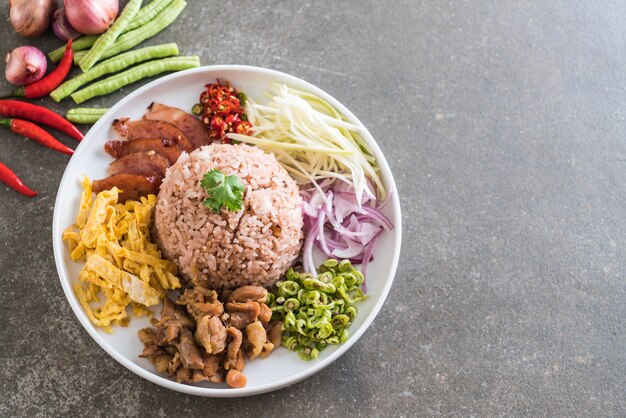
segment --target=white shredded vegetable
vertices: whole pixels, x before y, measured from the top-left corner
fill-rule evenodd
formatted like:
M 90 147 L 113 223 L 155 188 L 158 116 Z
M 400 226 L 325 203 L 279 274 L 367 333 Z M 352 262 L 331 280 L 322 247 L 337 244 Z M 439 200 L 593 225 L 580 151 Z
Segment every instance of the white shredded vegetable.
M 318 190 L 322 190 L 319 183 L 322 179 L 338 180 L 349 184 L 354 190 L 358 202 L 362 201 L 364 193 L 375 199 L 379 198 L 384 199 L 386 193 L 381 181 L 375 157 L 360 135 L 361 127 L 350 123 L 330 104 L 318 96 L 291 88 L 283 84 L 272 86 L 273 90 L 268 103 L 263 105 L 248 99 L 246 105 L 246 113 L 253 126 L 251 136 L 232 133 L 227 135 L 230 139 L 256 146 L 266 151 L 274 153 L 279 163 L 283 165 L 299 184 L 313 183 Z M 368 182 L 368 177 L 378 191 L 379 197 Z

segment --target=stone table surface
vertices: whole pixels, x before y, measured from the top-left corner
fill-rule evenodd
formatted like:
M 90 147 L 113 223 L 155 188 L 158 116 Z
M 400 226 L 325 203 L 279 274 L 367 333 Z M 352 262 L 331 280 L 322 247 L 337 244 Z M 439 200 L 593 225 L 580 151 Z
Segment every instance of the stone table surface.
M 401 259 L 393 287 L 378 317 L 362 339 L 334 364 L 305 381 L 274 393 L 241 399 L 206 399 L 176 393 L 143 380 L 121 366 L 96 345 L 74 316 L 59 284 L 52 254 L 51 225 L 55 195 L 68 158 L 4 130 L 1 135 L 0 158 L 40 193 L 30 200 L 0 185 L 0 416 L 432 416 L 626 416 L 626 219 L 626 10 L 620 1 L 373 1 L 369 0 L 208 2 L 191 0 L 180 20 L 148 43 L 177 42 L 183 54 L 198 54 L 203 64 L 246 64 L 278 69 L 310 81 L 338 98 L 366 124 L 387 157 L 397 181 L 403 213 L 404 230 Z M 30 42 L 46 51 L 61 44 L 49 33 L 33 41 L 19 37 L 9 27 L 7 1 L 0 6 L 0 35 L 3 51 Z M 139 83 L 87 104 L 109 107 L 137 87 Z M 61 112 L 70 105 L 39 101 Z M 2 79 L 0 93 L 7 93 L 11 87 Z M 63 136 L 60 140 L 73 146 L 76 142 Z

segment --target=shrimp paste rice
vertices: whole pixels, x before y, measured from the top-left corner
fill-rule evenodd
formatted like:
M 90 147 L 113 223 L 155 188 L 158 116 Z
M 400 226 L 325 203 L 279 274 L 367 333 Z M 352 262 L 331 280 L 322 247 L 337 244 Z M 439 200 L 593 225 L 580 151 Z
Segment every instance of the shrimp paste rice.
M 300 250 L 303 234 L 302 202 L 296 182 L 276 160 L 273 154 L 268 154 L 257 148 L 245 145 L 229 145 L 215 144 L 202 147 L 189 154 L 183 153 L 175 164 L 168 169 L 160 189 L 156 206 L 155 223 L 156 237 L 165 256 L 177 264 L 184 277 L 189 280 L 195 278 L 206 280 L 208 285 L 217 289 L 251 285 L 269 286 L 276 282 L 293 263 Z M 208 195 L 199 184 L 205 173 L 216 168 L 226 175 L 238 175 L 245 187 L 242 210 L 231 213 L 223 207 L 219 213 L 215 213 L 201 203 Z

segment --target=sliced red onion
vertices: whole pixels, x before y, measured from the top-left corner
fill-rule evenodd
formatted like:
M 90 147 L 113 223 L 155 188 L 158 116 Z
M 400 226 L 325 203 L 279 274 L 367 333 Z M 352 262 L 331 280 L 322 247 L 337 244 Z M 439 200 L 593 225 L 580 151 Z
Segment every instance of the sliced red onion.
M 307 233 L 303 250 L 303 265 L 306 272 L 316 274 L 312 253 L 314 244 L 328 257 L 347 259 L 353 263 L 362 265 L 361 269 L 365 277 L 368 264 L 373 260 L 373 248 L 382 231 L 393 229 L 393 224 L 381 211 L 383 204 L 389 203 L 391 192 L 382 204 L 377 206 L 376 200 L 364 193 L 361 203 L 357 201 L 354 191 L 345 183 L 341 181 L 324 184 L 323 193 L 315 188 L 302 191 L 305 228 Z M 372 191 L 377 192 L 373 183 L 368 185 Z M 367 291 L 364 283 L 363 290 Z

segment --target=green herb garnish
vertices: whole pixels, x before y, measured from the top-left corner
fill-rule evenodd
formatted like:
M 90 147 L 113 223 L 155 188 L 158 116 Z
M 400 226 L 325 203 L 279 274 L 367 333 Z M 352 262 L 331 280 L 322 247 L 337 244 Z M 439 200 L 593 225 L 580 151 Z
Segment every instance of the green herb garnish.
M 230 175 L 226 176 L 217 169 L 213 169 L 205 174 L 200 182 L 201 187 L 205 189 L 208 195 L 202 202 L 204 206 L 210 209 L 215 213 L 219 213 L 222 206 L 224 206 L 229 210 L 235 212 L 241 210 L 244 186 L 240 178 L 235 175 Z

